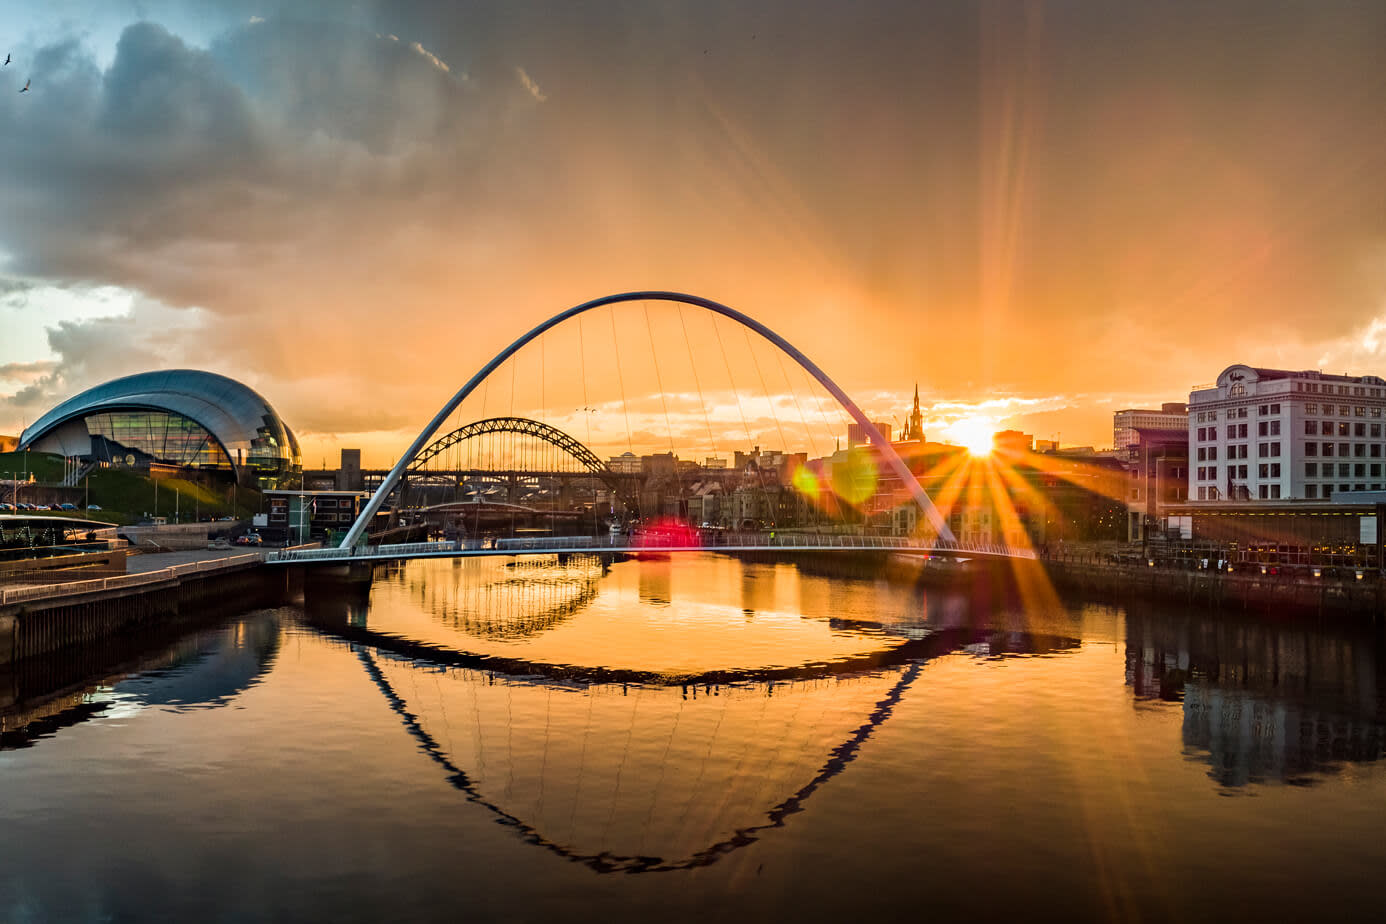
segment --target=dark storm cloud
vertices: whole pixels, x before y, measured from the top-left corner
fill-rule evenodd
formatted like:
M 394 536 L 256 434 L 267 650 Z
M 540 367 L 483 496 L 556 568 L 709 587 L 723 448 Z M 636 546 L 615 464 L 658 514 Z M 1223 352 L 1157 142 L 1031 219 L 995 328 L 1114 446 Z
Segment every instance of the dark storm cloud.
M 75 40 L 50 42 L 32 54 L 39 93 L 0 92 L 0 245 L 17 275 L 132 287 L 170 306 L 204 306 L 186 355 L 214 355 L 230 371 L 301 382 L 304 405 L 343 391 L 369 396 L 393 370 L 410 369 L 418 387 L 388 394 L 420 417 L 522 324 L 589 296 L 647 285 L 693 290 L 753 310 L 861 390 L 901 388 L 918 376 L 938 394 L 1068 395 L 1111 380 L 1171 397 L 1228 362 L 1226 341 L 1288 349 L 1284 363 L 1310 365 L 1324 343 L 1364 328 L 1386 301 L 1386 123 L 1379 110 L 1386 93 L 1386 5 L 1340 2 L 838 2 L 645 0 L 641 2 L 147 2 L 149 22 L 129 26 L 104 70 Z M 1086 362 L 1061 361 L 1077 344 Z

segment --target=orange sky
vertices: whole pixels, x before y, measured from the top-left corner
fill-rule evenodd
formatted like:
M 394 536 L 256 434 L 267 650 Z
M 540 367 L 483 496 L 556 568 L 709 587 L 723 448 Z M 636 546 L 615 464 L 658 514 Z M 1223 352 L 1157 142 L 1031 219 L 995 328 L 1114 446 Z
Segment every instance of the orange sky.
M 568 3 L 145 3 L 142 21 L 105 3 L 60 2 L 14 9 L 16 64 L 0 83 L 0 432 L 15 432 L 61 398 L 112 376 L 163 365 L 204 368 L 240 378 L 263 392 L 301 436 L 310 466 L 347 444 L 365 448 L 367 464 L 385 464 L 475 369 L 529 325 L 588 297 L 640 288 L 678 289 L 720 300 L 764 320 L 813 357 L 873 414 L 898 423 L 918 380 L 931 433 L 980 407 L 1000 424 L 1073 443 L 1110 444 L 1112 410 L 1179 399 L 1232 362 L 1381 374 L 1386 225 L 1380 40 L 1386 9 L 1373 4 L 1145 3 L 633 3 L 578 10 Z M 618 330 L 635 435 L 626 440 L 620 389 L 610 387 L 611 321 L 591 317 L 587 415 L 575 416 L 583 372 L 558 333 L 547 357 L 555 395 L 542 413 L 605 449 L 625 443 L 697 456 L 714 442 L 775 444 L 811 393 L 769 367 L 738 369 L 652 309 L 664 401 L 640 309 L 621 309 Z M 21 76 L 35 83 L 30 94 L 6 93 Z M 698 389 L 686 357 L 702 353 Z

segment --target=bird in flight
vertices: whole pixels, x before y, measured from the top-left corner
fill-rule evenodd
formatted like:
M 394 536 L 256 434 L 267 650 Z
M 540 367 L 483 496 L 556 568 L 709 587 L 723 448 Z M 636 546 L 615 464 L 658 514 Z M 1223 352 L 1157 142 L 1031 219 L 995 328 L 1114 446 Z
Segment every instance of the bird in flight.
M 8 52 L 4 64 L 6 66 L 11 62 L 11 58 Z
M 31 78 L 30 80 L 26 80 L 26 83 L 22 89 L 17 92 L 21 93 L 28 92 L 30 89 Z

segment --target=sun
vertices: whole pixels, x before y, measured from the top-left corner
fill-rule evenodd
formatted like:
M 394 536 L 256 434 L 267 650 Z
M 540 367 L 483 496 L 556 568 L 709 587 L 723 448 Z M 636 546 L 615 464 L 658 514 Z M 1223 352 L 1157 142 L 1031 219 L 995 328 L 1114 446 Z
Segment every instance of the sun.
M 970 455 L 979 457 L 989 455 L 994 449 L 995 422 L 983 417 L 966 417 L 954 422 L 945 428 L 952 441 L 966 448 Z

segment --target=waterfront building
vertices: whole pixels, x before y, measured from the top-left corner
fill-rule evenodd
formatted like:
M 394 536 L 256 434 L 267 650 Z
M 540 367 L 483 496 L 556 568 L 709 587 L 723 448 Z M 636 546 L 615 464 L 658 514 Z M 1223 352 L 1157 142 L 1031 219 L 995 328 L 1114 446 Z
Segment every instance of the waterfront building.
M 1148 409 L 1127 409 L 1116 411 L 1113 416 L 1113 445 L 1115 450 L 1120 452 L 1131 447 L 1136 441 L 1136 430 L 1184 432 L 1188 429 L 1188 404 L 1169 402 L 1162 404 L 1160 410 Z
M 847 435 L 848 449 L 871 443 L 866 428 L 856 422 L 848 424 Z M 887 442 L 891 441 L 892 427 L 890 423 L 879 421 L 872 421 L 872 423 Z
M 641 458 L 629 450 L 617 456 L 609 457 L 608 466 L 615 474 L 641 474 L 643 470 Z
M 1131 440 L 1122 452 L 1130 479 L 1127 497 L 1128 528 L 1127 539 L 1133 542 L 1145 541 L 1164 527 L 1169 505 L 1186 502 L 1188 495 L 1189 442 L 1187 429 L 1175 429 L 1135 427 L 1132 431 Z
M 302 466 L 298 441 L 271 405 L 252 388 L 224 376 L 196 370 L 166 370 L 130 375 L 98 385 L 64 401 L 46 413 L 21 435 L 18 448 L 57 454 L 95 464 L 144 470 L 175 470 L 221 476 L 247 486 L 272 488 L 297 479 Z
M 356 519 L 360 511 L 365 492 L 328 490 L 320 491 L 272 490 L 264 492 L 268 512 L 267 525 L 262 532 L 266 539 L 272 541 L 289 541 L 298 543 L 344 533 Z
M 1191 501 L 1265 501 L 1330 499 L 1336 492 L 1379 490 L 1386 484 L 1382 411 L 1386 411 L 1386 380 L 1376 376 L 1331 375 L 1316 371 L 1292 371 L 1256 368 L 1238 364 L 1225 369 L 1215 383 L 1197 387 L 1191 391 L 1187 426 L 1190 452 L 1188 491 Z

